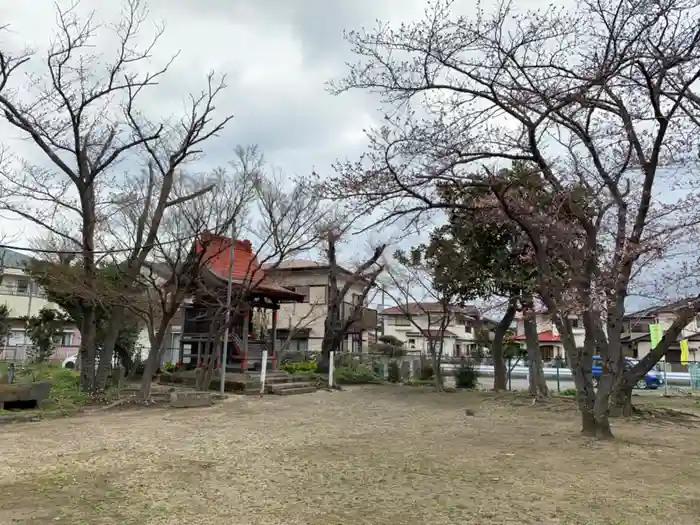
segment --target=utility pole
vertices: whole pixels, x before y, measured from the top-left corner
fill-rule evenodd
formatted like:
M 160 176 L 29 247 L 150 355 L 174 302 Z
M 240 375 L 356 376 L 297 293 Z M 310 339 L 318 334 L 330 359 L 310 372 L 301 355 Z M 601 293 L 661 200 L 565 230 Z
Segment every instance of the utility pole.
M 235 258 L 236 230 L 235 232 L 235 219 L 231 226 L 231 242 L 229 250 L 229 260 L 228 283 L 227 298 L 225 316 L 225 329 L 220 358 L 221 367 L 220 382 L 220 393 L 223 397 L 225 393 L 225 383 L 227 363 L 228 346 L 229 336 L 230 314 L 232 299 L 232 277 Z

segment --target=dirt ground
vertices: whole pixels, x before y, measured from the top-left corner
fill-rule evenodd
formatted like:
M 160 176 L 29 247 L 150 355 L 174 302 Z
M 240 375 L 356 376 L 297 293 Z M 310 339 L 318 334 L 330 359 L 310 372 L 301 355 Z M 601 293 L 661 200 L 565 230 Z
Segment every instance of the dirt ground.
M 510 396 L 495 398 L 487 393 L 430 394 L 415 388 L 375 386 L 289 397 L 235 398 L 209 409 L 127 411 L 0 427 L 0 524 L 204 524 L 302 524 L 306 525 L 405 524 L 539 524 L 602 525 L 697 524 L 700 513 L 700 430 L 693 424 L 656 419 L 615 424 L 616 442 L 598 443 L 578 437 L 578 420 L 569 399 L 535 408 Z M 464 414 L 469 407 L 476 415 Z

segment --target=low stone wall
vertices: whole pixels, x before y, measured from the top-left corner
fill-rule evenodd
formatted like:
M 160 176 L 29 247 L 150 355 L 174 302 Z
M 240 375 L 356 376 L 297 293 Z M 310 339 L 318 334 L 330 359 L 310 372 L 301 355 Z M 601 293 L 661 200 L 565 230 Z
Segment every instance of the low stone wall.
M 0 384 L 0 409 L 4 409 L 6 403 L 35 401 L 37 406 L 40 407 L 42 402 L 48 398 L 51 388 L 51 382 L 34 382 L 32 383 L 24 383 Z
M 186 371 L 161 374 L 158 382 L 163 385 L 178 385 L 192 388 L 196 388 L 196 371 Z M 225 384 L 225 391 L 233 393 L 244 393 L 246 386 L 246 382 L 244 378 L 240 378 L 235 376 L 229 380 L 228 375 Z M 220 380 L 218 375 L 215 375 L 210 385 L 210 390 L 219 390 L 220 386 Z
M 174 408 L 185 408 L 209 406 L 214 405 L 214 400 L 212 394 L 209 392 L 197 392 L 175 391 L 170 394 L 170 405 Z

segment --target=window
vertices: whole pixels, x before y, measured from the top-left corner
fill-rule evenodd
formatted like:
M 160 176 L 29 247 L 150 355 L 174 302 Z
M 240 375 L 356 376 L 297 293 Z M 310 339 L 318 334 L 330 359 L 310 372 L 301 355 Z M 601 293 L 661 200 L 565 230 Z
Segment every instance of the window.
M 541 346 L 541 351 L 542 359 L 545 361 L 551 361 L 553 358 L 554 354 L 553 350 L 553 346 Z
M 416 345 L 416 340 L 413 338 L 409 338 L 408 340 L 408 344 L 409 348 L 414 349 L 415 349 Z
M 454 347 L 454 356 L 457 357 L 461 357 L 461 347 L 459 343 L 456 343 Z
M 465 332 L 468 333 L 472 333 L 472 326 L 468 324 L 465 324 Z
M 361 334 L 359 333 L 353 333 L 351 339 L 351 351 L 354 353 L 361 353 L 362 351 L 362 341 Z
M 293 339 L 288 342 L 287 349 L 286 347 L 285 351 L 294 353 L 298 352 L 300 353 L 304 353 L 308 351 L 308 339 Z M 281 347 L 285 341 L 278 341 L 278 347 Z
M 18 295 L 29 295 L 29 284 L 30 284 L 28 280 L 18 280 L 16 283 L 16 290 Z
M 352 296 L 352 304 L 362 306 L 363 301 L 362 296 L 361 294 L 357 294 L 353 293 Z
M 570 319 L 571 326 L 573 329 L 577 329 L 581 327 L 580 322 L 581 321 L 577 318 L 572 318 L 574 319 Z
M 304 301 L 303 299 L 304 304 L 309 302 L 310 292 L 310 287 L 308 286 L 285 286 L 285 288 L 296 293 L 300 294 L 304 296 Z
M 398 317 L 394 317 L 394 323 L 392 323 L 396 326 L 411 326 L 411 322 L 409 318 L 401 316 L 396 316 Z

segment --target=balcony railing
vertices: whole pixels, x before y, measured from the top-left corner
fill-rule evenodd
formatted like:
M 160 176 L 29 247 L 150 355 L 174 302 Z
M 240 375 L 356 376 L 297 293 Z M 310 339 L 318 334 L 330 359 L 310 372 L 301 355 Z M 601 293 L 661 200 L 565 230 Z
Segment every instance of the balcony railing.
M 45 293 L 42 290 L 35 288 L 30 292 L 30 287 L 23 287 L 19 288 L 15 286 L 7 285 L 0 285 L 0 295 L 6 295 L 19 296 L 30 297 L 28 296 L 43 298 L 45 297 Z

